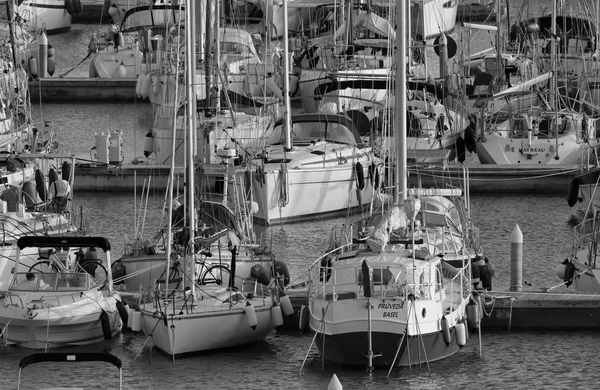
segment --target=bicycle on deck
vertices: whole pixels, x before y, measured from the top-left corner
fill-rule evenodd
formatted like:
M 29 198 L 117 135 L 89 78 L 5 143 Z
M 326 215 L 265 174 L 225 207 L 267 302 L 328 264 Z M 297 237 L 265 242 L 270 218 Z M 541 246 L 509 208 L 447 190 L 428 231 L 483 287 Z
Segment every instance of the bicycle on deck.
M 67 260 L 63 261 L 56 254 L 56 249 L 52 248 L 49 252 L 47 258 L 42 257 L 28 269 L 30 272 L 53 273 L 69 273 L 78 272 L 76 273 L 86 272 L 92 276 L 96 282 L 98 286 L 104 287 L 108 280 L 108 273 L 101 260 L 85 260 L 82 251 L 76 252 L 71 252 L 69 253 L 75 255 L 75 260 L 71 262 Z

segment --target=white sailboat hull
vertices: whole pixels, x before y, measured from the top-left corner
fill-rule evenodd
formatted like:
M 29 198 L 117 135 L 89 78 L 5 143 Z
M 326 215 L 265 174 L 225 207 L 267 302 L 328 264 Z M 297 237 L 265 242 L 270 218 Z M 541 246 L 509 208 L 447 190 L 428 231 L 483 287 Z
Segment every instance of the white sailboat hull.
M 458 321 L 465 316 L 466 301 L 449 314 L 445 313 L 440 302 L 418 300 L 413 303 L 401 300 L 374 298 L 371 301 L 372 310 L 370 324 L 372 335 L 372 350 L 376 355 L 373 364 L 377 366 L 408 366 L 437 360 L 450 356 L 459 350 L 455 327 Z M 310 328 L 320 335 L 327 336 L 324 346 L 322 341 L 323 337 L 317 336 L 317 345 L 325 360 L 333 363 L 353 365 L 367 365 L 368 346 L 367 342 L 369 322 L 366 308 L 368 304 L 366 298 L 362 297 L 358 299 L 330 301 L 315 300 L 310 311 Z M 450 325 L 451 342 L 447 345 L 442 338 L 440 320 L 444 314 Z M 324 322 L 321 315 L 327 312 Z M 415 312 L 419 314 L 416 322 Z M 408 336 L 403 338 L 405 331 Z M 394 364 L 397 351 L 398 355 Z
M 344 212 L 351 208 L 370 204 L 374 197 L 375 191 L 367 170 L 371 162 L 368 156 L 353 161 L 350 156 L 346 162 L 339 165 L 336 161 L 335 166 L 317 166 L 313 168 L 303 167 L 299 169 L 290 169 L 282 173 L 281 165 L 273 164 L 269 167 L 265 166 L 264 172 L 253 176 L 252 184 L 254 196 L 259 208 L 254 217 L 263 223 L 268 224 L 280 221 L 292 221 Z M 357 185 L 353 170 L 357 161 L 363 165 L 365 181 L 364 188 L 360 191 L 362 203 L 358 201 Z
M 104 311 L 108 314 L 111 336 L 119 332 L 122 325 L 116 305 L 116 298 L 103 297 L 101 292 L 91 290 L 84 293 L 82 299 L 79 292 L 71 296 L 63 294 L 57 296 L 56 300 L 59 304 L 53 307 L 44 307 L 40 304 L 37 309 L 34 302 L 26 304 L 24 308 L 17 297 L 6 296 L 3 300 L 0 309 L 0 328 L 4 329 L 4 337 L 8 344 L 14 343 L 26 348 L 39 349 L 48 347 L 52 348 L 70 345 L 84 345 L 99 342 L 105 339 L 100 314 Z M 47 295 L 43 300 L 48 301 Z
M 265 298 L 266 304 L 259 304 L 263 299 L 253 299 L 249 301 L 254 305 L 257 321 L 256 329 L 252 329 L 249 324 L 244 309 L 244 302 L 239 302 L 230 308 L 228 304 L 216 306 L 198 306 L 196 310 L 189 314 L 171 315 L 156 318 L 154 308 L 142 308 L 142 328 L 145 334 L 152 334 L 155 346 L 163 352 L 169 355 L 174 355 L 218 349 L 255 343 L 263 340 L 271 333 L 274 328 L 271 312 L 271 298 Z
M 427 39 L 434 38 L 443 33 L 448 33 L 454 31 L 458 9 L 458 0 L 421 0 L 411 6 L 411 18 L 412 28 L 416 35 L 422 39 Z
M 72 17 L 67 11 L 64 0 L 24 0 L 19 6 L 17 11 L 22 18 L 27 21 L 30 26 L 37 31 L 44 29 L 47 34 L 51 34 L 63 32 L 70 29 Z
M 533 165 L 578 165 L 588 160 L 592 154 L 594 148 L 600 145 L 595 139 L 590 139 L 588 144 L 578 140 L 575 134 L 570 134 L 559 138 L 558 150 L 556 147 L 556 139 L 544 137 L 533 137 L 530 143 L 527 138 L 519 139 L 512 139 L 502 136 L 490 134 L 486 136 L 486 141 L 477 143 L 476 148 L 479 159 L 482 164 L 510 164 Z

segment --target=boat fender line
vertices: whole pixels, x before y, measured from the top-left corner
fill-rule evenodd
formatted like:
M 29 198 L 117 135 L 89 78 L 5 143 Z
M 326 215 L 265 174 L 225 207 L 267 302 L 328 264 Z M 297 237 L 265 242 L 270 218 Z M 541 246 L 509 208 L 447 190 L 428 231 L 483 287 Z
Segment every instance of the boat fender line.
M 133 332 L 137 332 L 141 331 L 142 314 L 141 311 L 137 310 L 133 312 L 133 316 L 131 329 Z M 166 316 L 165 318 L 165 324 L 166 322 Z
M 122 284 L 125 282 L 126 271 L 126 267 L 124 263 L 120 258 L 119 260 L 115 261 L 111 266 L 113 282 L 117 285 Z
M 82 10 L 82 4 L 80 0 L 73 0 L 73 11 L 75 15 L 79 14 Z
M 66 12 L 70 14 L 68 15 L 73 15 L 74 13 L 74 4 L 73 0 L 66 0 L 64 1 Z
M 362 276 L 362 280 L 364 292 L 364 296 L 368 298 L 372 297 L 373 288 L 372 283 L 372 270 L 369 266 L 366 260 L 363 260 L 362 267 L 361 265 Z
M 274 260 L 272 270 L 272 275 L 277 279 L 279 283 L 279 287 L 283 289 L 283 287 L 287 286 L 290 282 L 290 274 L 287 266 L 284 262 L 279 260 Z
M 59 179 L 59 176 L 57 172 L 54 168 L 50 168 L 49 172 L 48 173 L 48 181 L 49 185 L 51 185 Z
M 288 316 L 292 316 L 294 313 L 294 309 L 290 299 L 288 295 L 282 294 L 279 299 L 283 310 L 284 315 Z
M 110 340 L 112 337 L 111 333 L 110 319 L 108 313 L 105 311 L 103 309 L 100 315 L 100 320 L 104 337 L 105 340 Z
M 450 346 L 451 338 L 450 330 L 448 321 L 444 315 L 441 320 L 441 328 L 442 332 L 443 340 L 446 345 L 446 346 Z
M 574 277 L 575 269 L 575 265 L 570 261 L 565 264 L 564 278 L 563 280 L 566 287 L 568 287 L 572 284 Z
M 485 261 L 485 258 L 481 256 L 477 256 L 476 258 L 476 262 L 479 268 L 480 282 L 481 280 L 482 287 L 488 290 L 492 290 L 492 279 L 490 275 L 488 267 Z
M 478 305 L 475 299 L 472 297 L 469 301 L 466 308 L 467 318 L 467 324 L 469 328 L 473 329 L 477 329 L 479 326 L 480 321 L 479 318 L 479 312 Z
M 465 140 L 460 136 L 459 136 L 456 141 L 456 150 L 457 158 L 458 162 L 462 163 L 465 161 L 466 157 L 466 153 Z
M 480 279 L 479 266 L 476 264 L 475 259 L 472 259 L 471 264 L 471 280 L 474 287 L 476 288 L 480 281 Z
M 283 325 L 284 323 L 281 306 L 276 303 L 274 303 L 271 309 L 274 325 L 276 328 Z
M 116 306 L 123 325 L 126 326 L 128 322 L 128 317 L 129 317 L 127 309 L 123 301 L 116 298 L 115 297 L 116 302 Z
M 256 313 L 254 306 L 251 303 L 247 301 L 245 306 L 244 309 L 246 317 L 246 319 L 250 327 L 255 331 L 258 324 Z
M 49 76 L 53 76 L 55 72 L 56 68 L 56 63 L 54 55 L 54 49 L 52 45 L 48 45 L 47 64 L 47 72 Z
M 465 145 L 467 150 L 471 153 L 473 153 L 476 149 L 475 127 L 472 121 L 470 119 L 470 123 L 465 130 L 464 134 L 465 136 Z
M 154 149 L 154 138 L 153 131 L 151 130 L 146 134 L 144 144 L 144 155 L 147 159 L 155 150 Z
M 301 333 L 306 333 L 308 329 L 309 321 L 309 309 L 307 305 L 302 305 L 300 309 L 299 322 L 299 329 L 303 332 Z
M 457 345 L 458 345 L 461 350 L 466 344 L 466 329 L 464 324 L 461 320 L 455 325 L 456 339 Z
M 468 323 L 467 324 L 466 312 L 464 316 L 460 319 L 458 320 L 463 324 L 465 331 L 465 342 L 467 342 L 469 338 Z
M 579 182 L 577 178 L 573 179 L 572 179 L 569 185 L 567 197 L 567 202 L 570 207 L 572 207 L 576 204 L 578 200 L 579 190 Z
M 70 162 L 66 161 L 63 161 L 61 171 L 61 175 L 62 179 L 70 183 L 71 181 L 71 166 Z
M 32 181 L 28 181 L 22 184 L 22 190 L 25 200 L 25 205 L 27 210 L 30 210 L 35 206 L 37 199 L 36 184 Z
M 487 256 L 484 256 L 484 259 L 488 269 L 488 272 L 490 279 L 494 276 L 495 272 L 495 268 L 492 263 Z
M 280 186 L 281 184 L 279 203 L 280 207 L 284 207 L 288 205 L 289 204 L 288 181 L 287 174 L 288 176 L 287 168 L 284 164 L 284 163 L 281 164 L 280 179 Z
M 42 171 L 38 168 L 35 172 L 35 176 L 36 188 L 39 196 L 42 201 L 42 202 L 46 202 L 48 200 L 45 180 Z
M 379 174 L 379 170 L 377 166 L 374 162 L 372 162 L 368 169 L 368 174 L 371 181 L 371 184 L 374 190 L 378 190 L 379 188 L 379 183 L 380 179 Z
M 254 264 L 251 268 L 251 272 L 250 274 L 252 278 L 256 279 L 256 281 L 263 285 L 267 286 L 271 283 L 271 278 L 268 271 L 265 267 L 260 264 Z
M 141 93 L 143 82 L 145 75 L 144 73 L 140 73 L 137 78 L 136 83 L 136 94 L 137 98 L 142 98 Z
M 28 65 L 29 73 L 31 78 L 36 79 L 38 75 L 38 69 L 37 60 L 35 57 L 31 56 L 28 60 Z
M 364 171 L 363 168 L 362 164 L 358 161 L 355 165 L 356 174 L 358 187 L 359 190 L 363 190 L 365 185 Z
M 569 262 L 569 260 L 567 257 L 563 262 L 559 264 L 556 270 L 556 275 L 557 273 L 558 278 L 564 281 L 565 277 L 565 274 L 566 266 Z

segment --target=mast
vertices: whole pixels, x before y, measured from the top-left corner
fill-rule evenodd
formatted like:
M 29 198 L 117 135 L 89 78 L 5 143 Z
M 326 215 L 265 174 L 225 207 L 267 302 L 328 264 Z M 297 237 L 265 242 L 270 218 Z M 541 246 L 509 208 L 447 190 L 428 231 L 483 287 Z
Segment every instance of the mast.
M 396 9 L 397 15 L 397 23 L 396 40 L 397 44 L 396 53 L 395 108 L 395 126 L 394 133 L 396 144 L 396 202 L 401 205 L 406 198 L 407 190 L 406 145 L 407 140 L 406 131 L 406 98 L 407 94 L 406 87 L 406 24 L 399 21 L 406 21 L 406 10 L 407 4 L 406 0 L 398 0 Z
M 285 135 L 285 150 L 290 150 L 292 146 L 291 141 L 291 115 L 289 83 L 289 57 L 288 28 L 288 8 L 287 1 L 283 1 L 283 12 L 284 16 L 283 25 L 283 41 L 284 45 L 283 52 L 283 65 L 284 69 L 283 76 L 283 90 L 284 102 L 283 106 L 284 114 L 284 123 L 283 123 Z
M 192 281 L 196 281 L 195 268 L 193 263 L 195 234 L 195 193 L 194 175 L 195 171 L 194 167 L 195 153 L 194 146 L 196 138 L 195 136 L 197 120 L 196 106 L 195 85 L 196 70 L 195 61 L 195 7 L 195 0 L 188 0 L 186 8 L 186 16 L 188 23 L 186 30 L 186 42 L 187 46 L 186 55 L 186 85 L 187 107 L 186 125 L 188 135 L 186 171 L 187 177 L 187 209 L 189 221 L 189 239 L 187 255 L 191 256 Z M 195 283 L 191 282 L 192 294 L 195 294 Z M 211 25 L 206 34 L 209 35 L 208 31 L 213 29 Z M 211 55 L 207 50 L 207 59 Z
M 211 87 L 213 84 L 212 74 L 213 56 L 213 47 L 215 26 L 214 19 L 215 0 L 208 0 L 206 7 L 206 27 L 207 25 L 205 36 L 206 36 L 205 49 L 205 70 L 206 92 L 205 104 L 204 105 L 207 110 L 212 107 L 211 94 Z M 196 46 L 192 46 L 192 50 L 194 50 Z M 189 83 L 193 83 L 196 80 L 193 80 Z M 193 3 L 193 0 L 188 2 Z

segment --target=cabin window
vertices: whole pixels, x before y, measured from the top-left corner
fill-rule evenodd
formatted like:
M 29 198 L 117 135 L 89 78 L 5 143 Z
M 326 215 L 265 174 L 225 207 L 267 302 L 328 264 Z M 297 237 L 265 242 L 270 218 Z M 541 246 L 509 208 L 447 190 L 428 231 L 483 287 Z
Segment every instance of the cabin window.
M 352 145 L 356 144 L 354 133 L 347 127 L 340 123 L 326 122 L 297 122 L 292 124 L 291 134 L 292 138 L 292 143 L 300 145 L 309 143 L 318 140 L 344 144 L 348 144 Z M 282 123 L 275 128 L 270 139 L 270 145 L 285 144 L 285 135 Z

